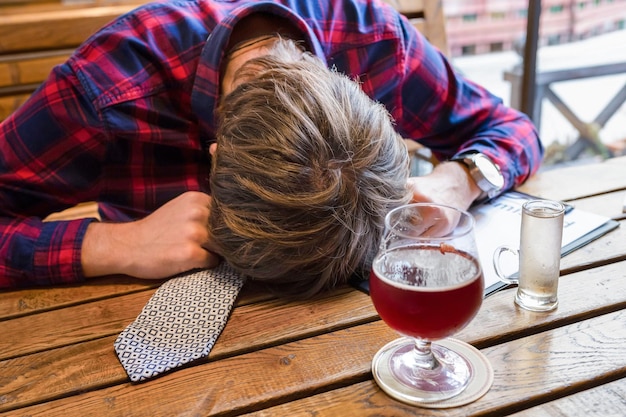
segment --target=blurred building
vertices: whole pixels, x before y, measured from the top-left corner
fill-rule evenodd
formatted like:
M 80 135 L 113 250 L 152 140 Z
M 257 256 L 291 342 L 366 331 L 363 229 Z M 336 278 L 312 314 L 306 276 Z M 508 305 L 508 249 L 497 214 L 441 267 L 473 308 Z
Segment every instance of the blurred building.
M 450 54 L 454 56 L 480 54 L 514 49 L 523 43 L 526 26 L 528 0 L 443 0 L 447 23 L 446 27 Z M 626 28 L 626 0 L 542 0 L 540 32 L 540 45 L 553 45 L 583 39 L 607 32 Z

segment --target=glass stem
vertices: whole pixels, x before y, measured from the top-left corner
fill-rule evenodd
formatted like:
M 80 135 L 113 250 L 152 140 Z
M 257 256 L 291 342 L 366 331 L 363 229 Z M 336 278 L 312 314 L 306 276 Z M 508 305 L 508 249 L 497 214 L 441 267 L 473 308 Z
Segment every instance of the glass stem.
M 415 364 L 419 367 L 423 369 L 434 370 L 438 369 L 441 365 L 435 357 L 432 352 L 431 347 L 431 342 L 426 340 L 415 339 L 415 348 L 413 349 L 413 353 Z

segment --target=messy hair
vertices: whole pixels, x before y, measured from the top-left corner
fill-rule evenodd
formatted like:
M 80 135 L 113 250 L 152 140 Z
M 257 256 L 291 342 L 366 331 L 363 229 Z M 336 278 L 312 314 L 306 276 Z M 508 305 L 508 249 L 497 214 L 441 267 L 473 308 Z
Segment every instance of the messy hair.
M 408 201 L 406 185 L 409 161 L 405 145 L 394 129 L 390 116 L 384 107 L 367 96 L 356 82 L 344 75 L 329 69 L 318 59 L 301 51 L 293 41 L 279 40 L 267 56 L 248 61 L 236 75 L 244 81 L 222 100 L 218 113 L 217 149 L 213 160 L 210 179 L 212 203 L 209 227 L 216 246 L 222 255 L 236 270 L 253 279 L 266 282 L 279 292 L 302 297 L 309 297 L 347 281 L 354 274 L 366 274 L 377 249 L 383 228 L 385 214 L 391 209 Z

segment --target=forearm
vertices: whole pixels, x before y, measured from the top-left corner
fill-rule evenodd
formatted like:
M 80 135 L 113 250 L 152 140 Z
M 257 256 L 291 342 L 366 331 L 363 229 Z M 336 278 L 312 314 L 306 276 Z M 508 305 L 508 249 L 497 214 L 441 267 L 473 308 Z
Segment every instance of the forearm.
M 453 156 L 470 151 L 480 152 L 488 156 L 500 169 L 504 178 L 504 191 L 519 186 L 530 176 L 538 170 L 543 156 L 543 148 L 534 125 L 525 115 L 499 104 L 492 110 L 491 117 L 482 124 L 480 129 L 474 132 L 468 132 L 466 142 L 462 144 Z

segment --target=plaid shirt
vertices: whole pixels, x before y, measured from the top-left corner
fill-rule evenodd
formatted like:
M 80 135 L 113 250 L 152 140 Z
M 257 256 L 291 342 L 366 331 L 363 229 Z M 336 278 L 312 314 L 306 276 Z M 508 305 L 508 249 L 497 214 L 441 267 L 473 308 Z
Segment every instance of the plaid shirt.
M 245 15 L 261 11 L 289 18 L 301 28 L 313 53 L 325 60 L 327 65 L 360 80 L 363 90 L 388 108 L 402 137 L 417 139 L 443 160 L 468 149 L 484 152 L 493 158 L 503 170 L 507 188 L 520 184 L 539 166 L 542 150 L 535 129 L 525 116 L 503 106 L 500 100 L 455 73 L 445 58 L 393 9 L 376 1 L 354 0 L 290 0 L 262 1 L 175 0 L 145 5 L 115 20 L 88 39 L 65 64 L 58 66 L 30 99 L 0 126 L 0 287 L 10 287 L 78 282 L 84 279 L 80 260 L 82 240 L 90 220 L 42 222 L 43 216 L 83 201 L 98 201 L 104 221 L 127 221 L 144 216 L 188 189 L 208 192 L 209 159 L 206 148 L 214 139 L 215 126 L 214 111 L 218 100 L 220 63 L 233 25 Z

